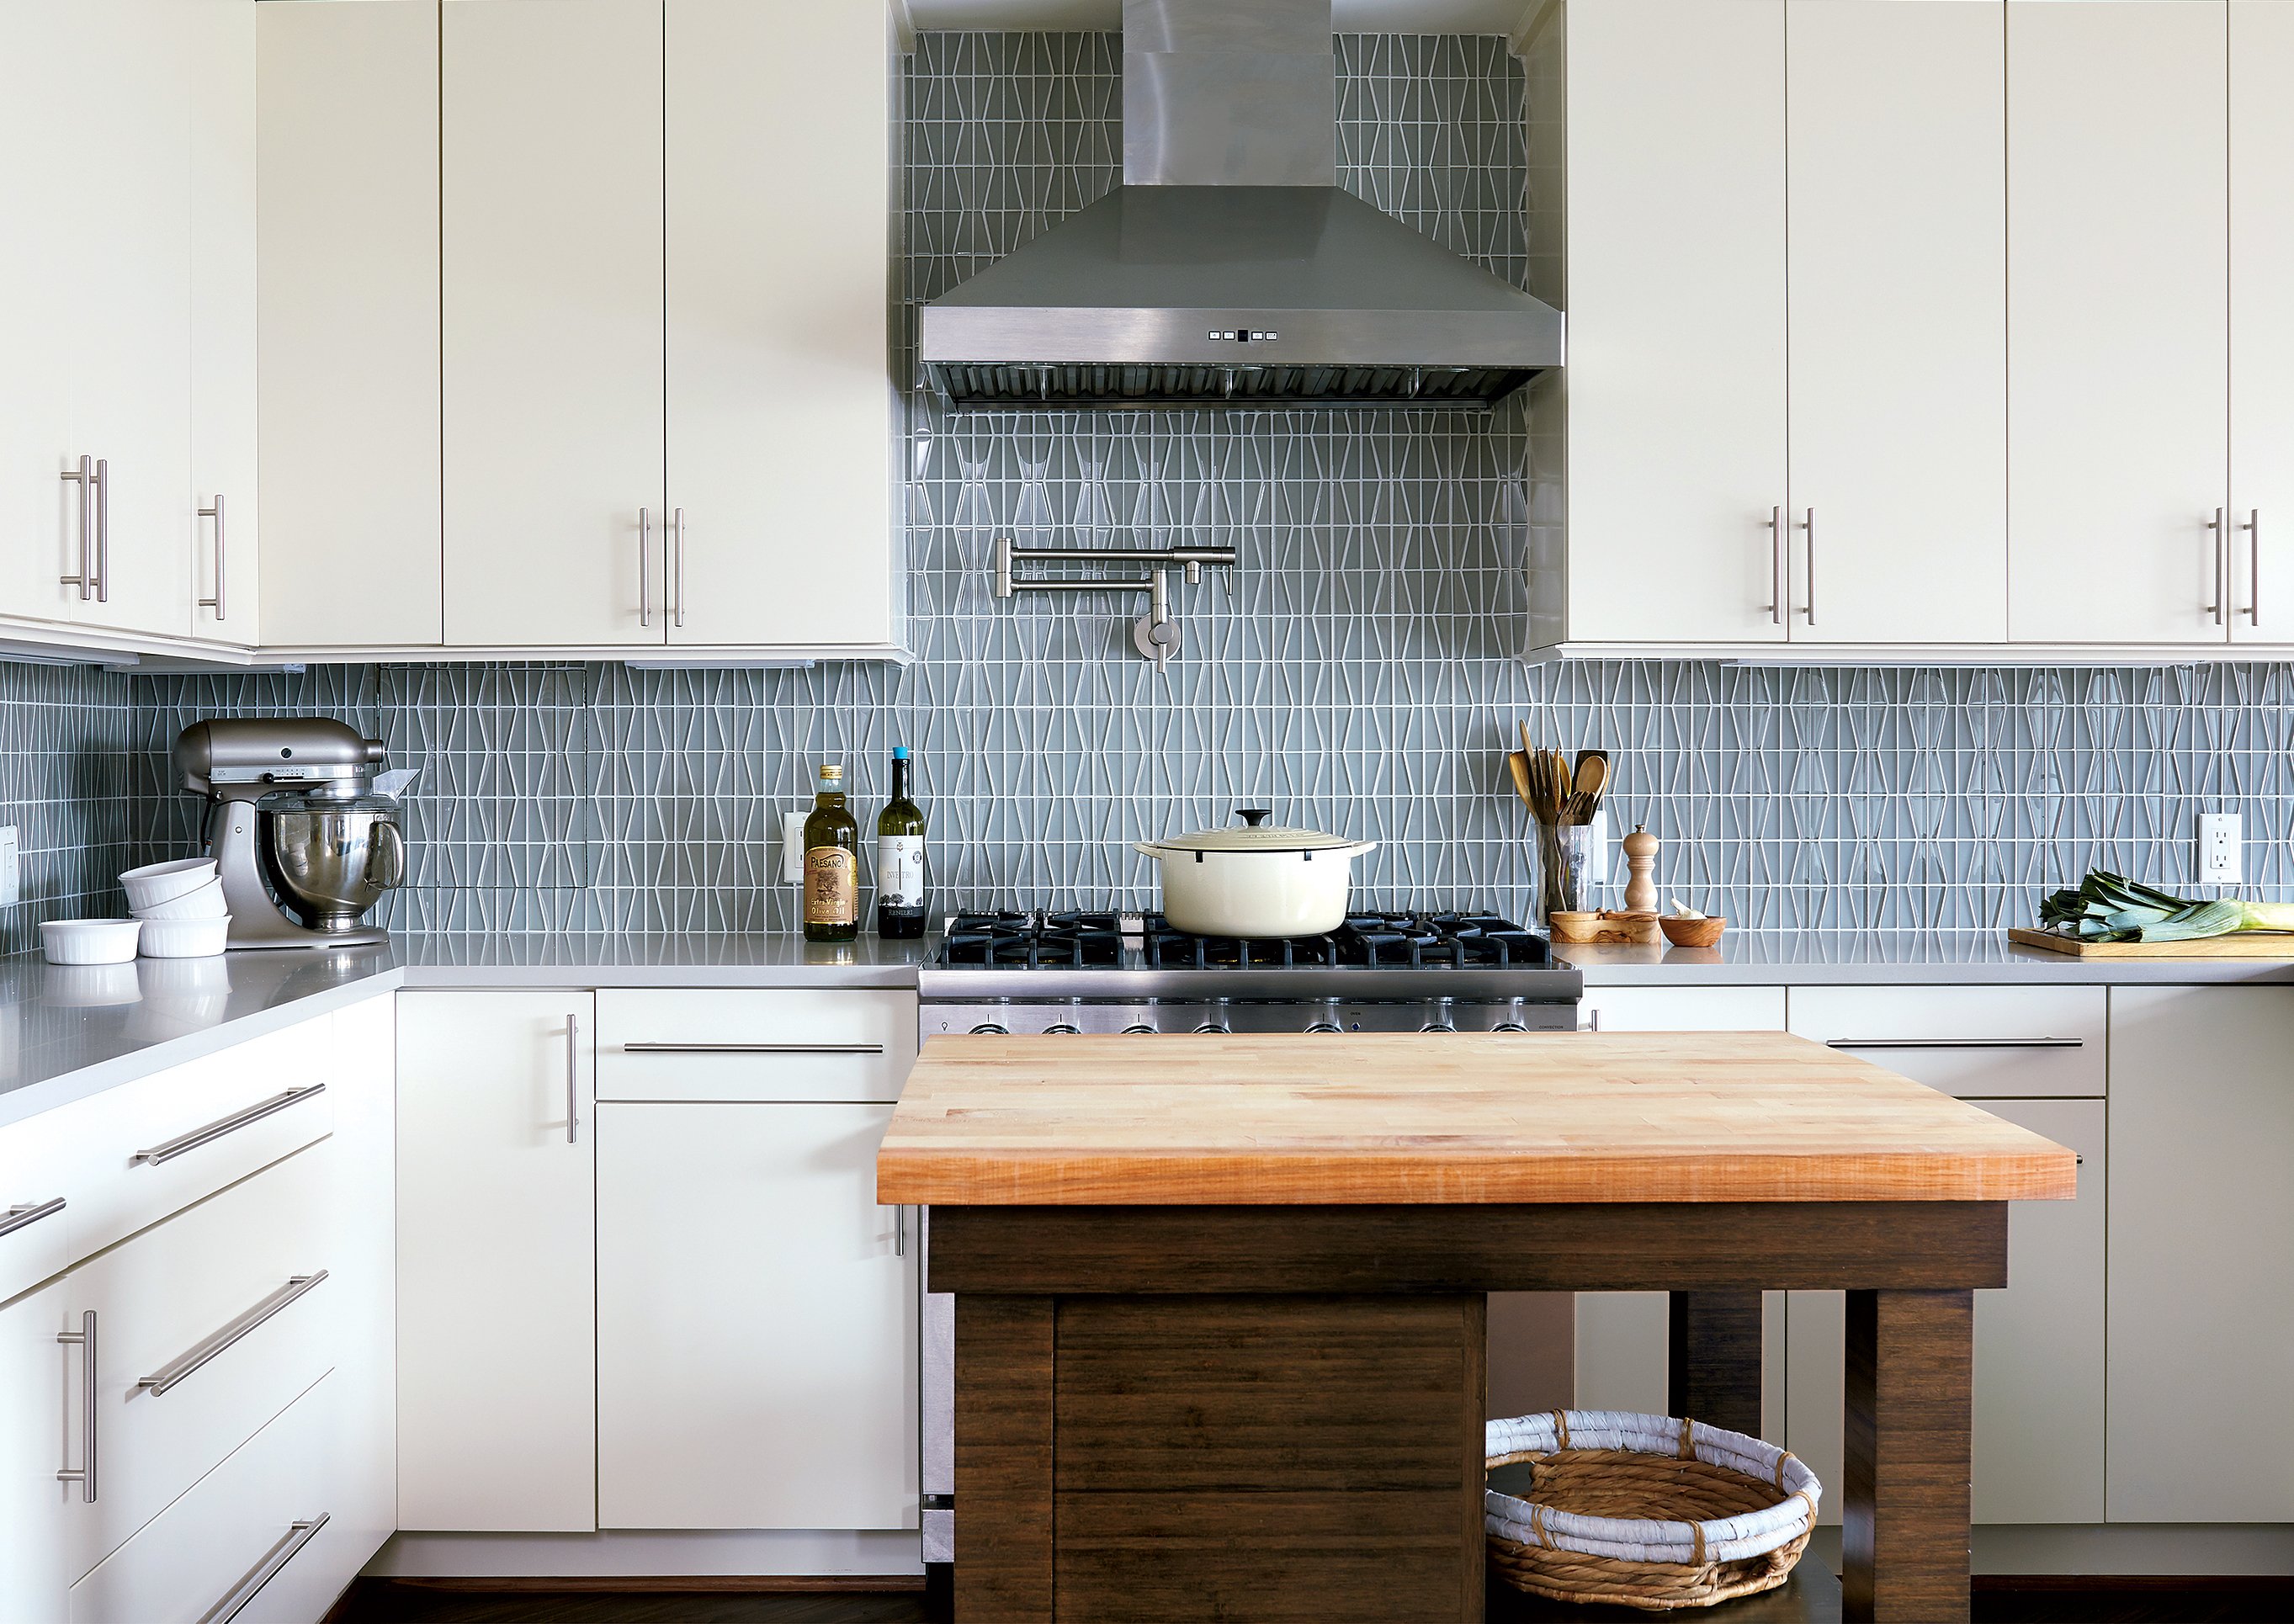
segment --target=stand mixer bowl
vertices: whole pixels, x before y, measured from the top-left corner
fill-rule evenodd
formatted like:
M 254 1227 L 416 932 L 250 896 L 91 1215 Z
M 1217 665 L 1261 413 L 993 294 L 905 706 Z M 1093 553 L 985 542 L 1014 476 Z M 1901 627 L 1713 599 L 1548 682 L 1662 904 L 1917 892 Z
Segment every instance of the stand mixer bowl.
M 334 933 L 359 929 L 362 914 L 404 879 L 404 848 L 395 800 L 370 795 L 339 796 L 299 790 L 269 794 L 257 803 L 260 854 L 273 887 L 313 929 Z

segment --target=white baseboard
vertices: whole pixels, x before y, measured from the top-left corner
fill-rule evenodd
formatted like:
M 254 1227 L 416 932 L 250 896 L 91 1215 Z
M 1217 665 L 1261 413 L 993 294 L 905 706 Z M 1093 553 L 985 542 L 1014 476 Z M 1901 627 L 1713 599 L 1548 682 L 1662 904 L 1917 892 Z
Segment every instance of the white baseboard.
M 696 1531 L 534 1534 L 403 1532 L 395 1535 L 363 1571 L 368 1576 L 412 1578 L 825 1576 L 917 1577 L 923 1573 L 918 1531 Z
M 2170 1575 L 2191 1576 L 2294 1575 L 2294 1524 L 2113 1524 L 1978 1525 L 1972 1531 L 1972 1571 L 1976 1574 Z M 1841 1529 L 1832 1525 L 1815 1530 L 1806 1557 L 1839 1571 Z

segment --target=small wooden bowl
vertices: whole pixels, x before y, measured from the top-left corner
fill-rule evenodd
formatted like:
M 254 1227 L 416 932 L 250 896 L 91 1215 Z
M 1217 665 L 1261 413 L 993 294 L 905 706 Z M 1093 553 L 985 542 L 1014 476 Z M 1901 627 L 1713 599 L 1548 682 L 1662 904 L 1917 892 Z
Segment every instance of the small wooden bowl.
M 1598 912 L 1556 912 L 1549 915 L 1548 925 L 1554 940 L 1571 943 L 1590 943 L 1600 934 L 1602 916 Z
M 1723 918 L 1682 919 L 1664 915 L 1659 922 L 1665 939 L 1677 947 L 1706 947 L 1717 943 L 1728 922 Z

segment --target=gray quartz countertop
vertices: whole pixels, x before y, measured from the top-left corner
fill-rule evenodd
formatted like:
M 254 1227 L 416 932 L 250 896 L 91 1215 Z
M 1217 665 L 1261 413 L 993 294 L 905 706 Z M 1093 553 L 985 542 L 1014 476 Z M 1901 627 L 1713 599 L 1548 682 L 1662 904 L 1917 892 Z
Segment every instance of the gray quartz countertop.
M 402 936 L 393 945 L 411 987 L 728 987 L 915 988 L 917 969 L 938 949 L 937 938 L 889 942 L 866 932 L 851 943 L 814 944 L 793 933 L 659 933 L 485 936 L 454 934 Z
M 1712 949 L 1562 946 L 1556 950 L 1564 961 L 1580 969 L 1589 987 L 1728 985 L 2181 984 L 2294 983 L 2294 958 L 2237 960 L 2199 958 L 2089 961 L 2012 944 L 1998 931 L 1762 932 L 1728 930 Z
M 244 952 L 199 959 L 140 959 L 124 965 L 53 966 L 36 954 L 0 958 L 0 1126 L 397 987 L 403 975 L 387 947 L 336 951 L 302 949 Z

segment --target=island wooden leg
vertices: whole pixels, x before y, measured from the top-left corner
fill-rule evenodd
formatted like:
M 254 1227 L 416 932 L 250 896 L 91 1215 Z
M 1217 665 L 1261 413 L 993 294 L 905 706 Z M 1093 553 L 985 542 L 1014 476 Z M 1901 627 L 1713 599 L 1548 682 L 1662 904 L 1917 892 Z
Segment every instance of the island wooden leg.
M 1670 1414 L 1759 1437 L 1761 1430 L 1762 1305 L 1759 1290 L 1739 1291 L 1674 1291 L 1670 1298 L 1668 1403 Z
M 956 1300 L 955 1617 L 964 1624 L 1049 1624 L 1053 1618 L 1053 1446 L 1054 1302 L 1048 1297 L 1004 1297 L 959 1294 Z
M 1847 1294 L 1843 1509 L 1843 1616 L 1860 1624 L 1965 1624 L 1970 1610 L 1969 1555 L 1973 1293 L 1964 1291 L 1852 1291 Z

